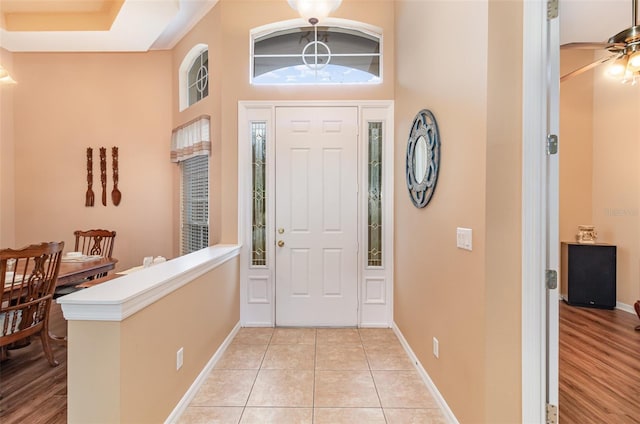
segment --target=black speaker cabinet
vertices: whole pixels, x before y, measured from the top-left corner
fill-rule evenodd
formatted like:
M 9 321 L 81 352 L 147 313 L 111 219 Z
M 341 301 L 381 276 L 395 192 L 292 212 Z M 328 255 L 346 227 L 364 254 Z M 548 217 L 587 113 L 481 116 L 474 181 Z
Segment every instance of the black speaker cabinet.
M 616 246 L 604 244 L 593 244 L 561 243 L 561 292 L 566 302 L 571 305 L 609 309 L 615 308 L 616 304 Z

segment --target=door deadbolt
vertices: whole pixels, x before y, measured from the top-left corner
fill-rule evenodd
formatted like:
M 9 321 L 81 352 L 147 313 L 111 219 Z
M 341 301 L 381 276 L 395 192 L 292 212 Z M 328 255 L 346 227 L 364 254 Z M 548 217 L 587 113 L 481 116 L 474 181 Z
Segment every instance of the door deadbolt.
M 283 234 L 284 232 L 284 228 L 278 228 L 278 230 L 277 230 L 279 234 Z
M 285 244 L 283 240 L 279 240 L 277 243 L 277 244 L 279 247 L 283 247 L 284 245 Z

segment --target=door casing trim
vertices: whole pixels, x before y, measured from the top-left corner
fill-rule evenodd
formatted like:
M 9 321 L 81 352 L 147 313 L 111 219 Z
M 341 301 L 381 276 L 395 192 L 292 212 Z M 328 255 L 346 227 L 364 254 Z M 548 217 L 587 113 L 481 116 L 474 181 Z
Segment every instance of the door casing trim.
M 240 262 L 240 324 L 245 327 L 270 327 L 275 325 L 275 260 L 272 253 L 275 245 L 275 203 L 272 195 L 267 194 L 267 250 L 272 249 L 271 254 L 267 253 L 267 267 L 250 267 L 251 241 L 251 171 L 250 122 L 267 122 L 267 192 L 275 193 L 275 168 L 270 158 L 275 157 L 275 146 L 268 141 L 275 137 L 275 110 L 279 107 L 342 107 L 349 106 L 358 108 L 358 244 L 358 326 L 391 328 L 393 323 L 393 228 L 394 116 L 393 101 L 384 100 L 369 101 L 238 101 L 238 240 L 241 245 Z M 383 122 L 384 143 L 383 160 L 383 245 L 383 267 L 373 268 L 366 266 L 366 231 L 367 193 L 366 166 L 367 122 Z

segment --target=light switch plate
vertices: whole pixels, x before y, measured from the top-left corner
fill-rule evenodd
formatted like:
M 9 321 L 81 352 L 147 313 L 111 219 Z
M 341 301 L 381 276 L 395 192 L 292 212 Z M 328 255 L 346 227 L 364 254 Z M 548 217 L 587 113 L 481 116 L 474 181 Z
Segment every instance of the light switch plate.
M 457 247 L 463 249 L 471 251 L 472 249 L 472 229 L 467 228 L 457 227 Z

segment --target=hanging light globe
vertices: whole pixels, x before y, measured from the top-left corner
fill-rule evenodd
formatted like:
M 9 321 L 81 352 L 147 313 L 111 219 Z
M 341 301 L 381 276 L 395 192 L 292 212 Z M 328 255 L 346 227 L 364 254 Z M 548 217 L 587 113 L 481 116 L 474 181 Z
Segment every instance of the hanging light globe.
M 314 25 L 327 17 L 340 6 L 343 0 L 287 0 L 289 5 L 300 14 L 300 16 Z

